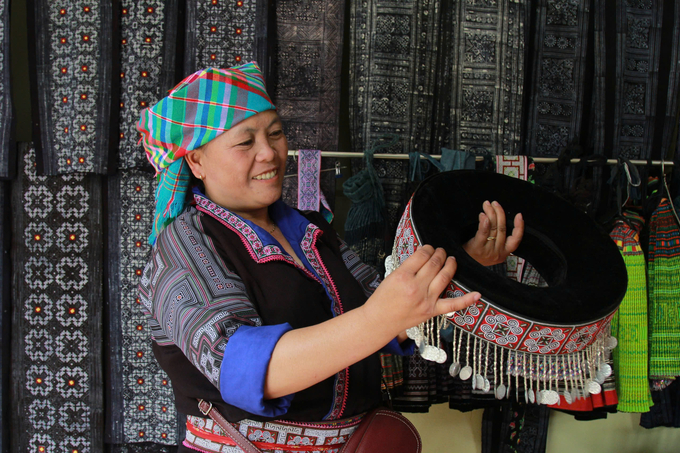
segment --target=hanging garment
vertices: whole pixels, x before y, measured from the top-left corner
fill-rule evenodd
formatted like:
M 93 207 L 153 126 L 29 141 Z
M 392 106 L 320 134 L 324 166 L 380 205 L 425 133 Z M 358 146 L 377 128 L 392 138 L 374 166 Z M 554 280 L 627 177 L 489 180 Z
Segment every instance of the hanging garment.
M 649 378 L 672 378 L 680 375 L 680 287 L 678 283 L 680 279 L 680 229 L 675 218 L 668 199 L 663 197 L 652 215 L 649 224 L 648 281 L 649 307 Z
M 175 70 L 176 66 L 177 34 L 180 27 L 178 15 L 178 0 L 150 0 L 142 3 L 134 0 L 124 0 L 119 3 L 121 8 L 120 25 L 121 40 L 120 53 L 120 88 L 119 139 L 113 138 L 118 144 L 118 169 L 151 168 L 139 143 L 139 134 L 136 127 L 141 109 L 154 104 L 168 93 L 176 83 Z
M 373 165 L 373 155 L 376 149 L 380 149 L 380 145 L 375 148 L 368 149 L 364 152 L 365 168 L 352 176 L 343 183 L 343 191 L 345 195 L 352 203 L 348 213 L 345 225 L 345 241 L 357 254 L 362 261 L 377 268 L 383 266 L 384 252 L 384 241 L 385 227 L 383 190 Z
M 11 429 L 13 433 L 11 451 L 68 451 L 104 451 L 103 415 L 102 336 L 102 214 L 101 179 L 95 175 L 36 176 L 35 149 L 22 143 L 20 176 L 13 184 L 13 234 L 12 263 L 15 274 L 13 291 Z
M 640 426 L 648 429 L 662 426 L 680 428 L 680 383 L 675 380 L 663 389 L 658 391 L 652 391 L 651 394 L 653 401 L 653 405 L 650 411 L 641 415 Z
M 648 381 L 648 347 L 647 284 L 645 260 L 639 240 L 639 230 L 645 220 L 632 213 L 625 213 L 627 221 L 619 220 L 610 234 L 622 253 L 628 274 L 628 289 L 618 311 L 612 320 L 612 334 L 618 341 L 618 346 L 612 351 L 614 368 L 617 377 L 616 384 L 618 399 L 617 409 L 622 412 L 647 412 L 653 403 L 651 398 Z M 632 222 L 636 228 L 631 227 Z
M 109 1 L 95 1 L 81 7 L 68 0 L 34 0 L 28 14 L 29 28 L 29 52 L 36 57 L 30 60 L 31 91 L 38 99 L 32 112 L 33 123 L 39 126 L 39 133 L 35 140 L 37 169 L 39 174 L 51 175 L 90 172 L 103 174 L 110 170 L 110 150 L 112 143 L 118 143 L 111 135 L 112 102 L 113 64 L 119 60 L 117 55 L 113 55 L 113 42 L 119 39 L 114 33 L 113 23 L 114 19 L 113 3 Z
M 540 453 L 546 450 L 550 409 L 541 405 L 531 405 L 524 403 L 512 401 L 506 402 L 499 406 L 485 409 L 482 421 L 482 453 Z

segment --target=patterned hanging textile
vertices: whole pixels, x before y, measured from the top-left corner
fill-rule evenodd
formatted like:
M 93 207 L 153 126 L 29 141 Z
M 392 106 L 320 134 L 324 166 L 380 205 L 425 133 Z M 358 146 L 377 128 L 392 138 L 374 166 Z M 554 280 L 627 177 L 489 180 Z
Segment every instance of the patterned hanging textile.
M 15 270 L 13 283 L 12 380 L 12 432 L 21 434 L 12 437 L 11 451 L 21 452 L 36 451 L 103 451 L 103 392 L 101 351 L 102 347 L 102 215 L 101 182 L 98 176 L 69 175 L 53 177 L 36 175 L 35 149 L 22 143 L 20 154 L 20 175 L 12 186 L 13 230 L 12 266 Z
M 676 380 L 662 390 L 652 391 L 653 405 L 650 411 L 641 415 L 640 426 L 649 429 L 662 426 L 680 428 L 680 381 Z
M 615 157 L 620 156 L 631 159 L 649 159 L 652 155 L 652 150 L 661 146 L 661 137 L 663 133 L 663 123 L 661 119 L 666 116 L 666 98 L 668 94 L 668 68 L 662 74 L 660 64 L 670 64 L 670 50 L 673 45 L 673 25 L 675 10 L 664 11 L 664 1 L 635 0 L 624 2 L 607 2 L 603 0 L 596 0 L 595 7 L 599 12 L 595 26 L 604 31 L 605 39 L 598 41 L 601 48 L 596 49 L 596 59 L 606 59 L 606 82 L 603 95 L 605 111 L 604 126 L 604 151 Z M 671 33 L 661 33 L 670 26 Z
M 439 126 L 435 132 L 433 150 L 445 147 L 463 150 L 482 148 L 494 154 L 516 154 L 520 153 L 523 92 L 525 73 L 525 23 L 530 2 L 523 0 L 476 1 L 442 2 L 442 25 L 440 29 L 442 54 L 437 64 L 437 91 L 434 123 Z
M 170 381 L 158 364 L 152 352 L 150 336 L 138 297 L 138 281 L 150 251 L 147 239 L 153 222 L 155 178 L 152 173 L 136 170 L 126 171 L 122 170 L 108 180 L 108 256 L 107 288 L 109 337 L 107 351 L 109 378 L 107 385 L 107 442 L 116 445 L 150 442 L 175 446 L 178 442 L 178 428 L 185 423 L 178 420 Z M 154 450 L 145 451 L 162 451 L 162 447 L 158 444 Z
M 328 0 L 313 2 L 302 0 L 281 0 L 276 3 L 276 37 L 277 41 L 275 82 L 270 90 L 273 101 L 282 120 L 290 150 L 304 149 L 339 150 L 339 129 L 341 62 L 343 47 L 343 33 L 345 0 Z M 332 208 L 335 198 L 335 180 L 333 172 L 322 172 L 320 182 L 321 188 Z M 297 195 L 299 180 L 293 176 L 284 180 L 283 199 L 289 205 L 296 206 L 294 199 Z M 298 174 L 297 159 L 289 156 L 286 171 L 288 175 Z M 336 164 L 334 159 L 322 158 L 321 168 L 330 169 Z
M 297 177 L 298 182 L 297 186 L 297 202 L 294 206 L 301 210 L 310 210 L 320 212 L 329 223 L 333 220 L 333 214 L 322 190 L 320 183 L 322 178 L 321 167 L 322 159 L 320 150 L 299 150 L 298 157 L 299 161 Z
M 9 0 L 0 0 L 0 177 L 5 178 L 14 178 L 15 157 L 12 126 L 13 122 L 13 113 L 11 96 L 10 71 L 9 63 L 10 61 L 9 23 L 10 19 Z
M 10 342 L 11 324 L 11 286 L 12 280 L 10 272 L 10 239 L 9 210 L 10 206 L 9 199 L 9 184 L 5 182 L 0 182 L 0 249 L 2 253 L 0 260 L 0 341 L 5 346 L 0 353 L 0 401 L 2 405 L 0 409 L 0 451 L 10 451 L 9 445 L 10 421 L 9 404 L 7 403 L 10 399 L 10 376 L 11 354 Z
M 535 35 L 528 55 L 534 57 L 531 61 L 531 76 L 528 84 L 531 88 L 528 110 L 527 139 L 527 153 L 533 156 L 556 156 L 565 148 L 581 135 L 581 127 L 585 104 L 585 95 L 590 82 L 586 74 L 586 57 L 590 46 L 589 39 L 590 14 L 591 0 L 542 0 L 538 2 L 535 28 Z
M 236 2 L 204 0 L 186 1 L 186 33 L 184 47 L 184 76 L 206 67 L 226 68 L 256 60 L 266 77 L 269 70 L 268 55 L 269 9 L 270 0 L 244 0 Z
M 120 6 L 121 19 L 120 26 L 121 33 L 120 64 L 120 113 L 119 154 L 118 169 L 150 168 L 139 140 L 139 134 L 136 127 L 142 109 L 157 102 L 161 98 L 174 86 L 176 64 L 175 59 L 178 22 L 178 0 L 155 0 L 140 2 L 133 0 L 122 0 Z
M 675 218 L 668 199 L 663 198 L 652 215 L 649 224 L 648 281 L 649 307 L 649 378 L 672 378 L 680 375 L 680 287 L 678 283 L 680 279 L 680 229 Z
M 618 339 L 618 346 L 612 350 L 614 369 L 617 376 L 616 387 L 619 400 L 617 410 L 624 412 L 647 412 L 652 404 L 648 381 L 647 286 L 645 259 L 639 240 L 639 232 L 645 220 L 633 213 L 625 213 L 628 222 L 634 223 L 635 228 L 623 220 L 618 220 L 610 235 L 620 249 L 628 272 L 628 289 L 618 311 L 612 320 L 612 336 Z
M 382 153 L 432 152 L 433 117 L 437 82 L 436 72 L 437 56 L 443 30 L 451 27 L 451 23 L 442 24 L 442 0 L 416 0 L 397 3 L 385 0 L 369 0 L 362 2 L 352 2 L 350 8 L 350 33 L 349 94 L 350 130 L 353 151 L 358 152 L 389 143 Z M 406 190 L 408 165 L 404 160 L 380 160 L 375 161 L 375 167 L 384 191 L 387 231 L 394 232 L 409 195 Z M 355 250 L 365 262 L 378 261 L 381 266 L 385 256 L 384 239 L 391 243 L 391 238 L 381 238 L 378 247 Z M 352 164 L 355 174 L 363 167 L 356 159 Z
M 111 123 L 112 105 L 112 91 L 114 64 L 119 58 L 113 55 L 113 42 L 119 38 L 114 36 L 112 2 L 108 1 L 58 0 L 27 0 L 29 31 L 29 53 L 34 56 L 30 61 L 31 90 L 35 99 L 32 110 L 33 122 L 37 128 L 33 135 L 35 140 L 37 170 L 39 174 L 51 175 L 90 172 L 102 174 L 110 170 L 110 145 L 118 143 L 111 135 Z
M 484 410 L 482 422 L 482 453 L 540 453 L 546 450 L 550 409 L 542 405 L 534 405 L 513 401 L 507 401 L 497 407 L 490 407 Z

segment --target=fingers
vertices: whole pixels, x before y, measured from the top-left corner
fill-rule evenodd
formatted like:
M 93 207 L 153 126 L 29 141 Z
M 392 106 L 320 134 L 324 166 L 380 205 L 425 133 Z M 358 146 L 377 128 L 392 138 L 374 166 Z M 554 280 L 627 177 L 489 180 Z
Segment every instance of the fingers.
M 491 235 L 496 237 L 494 244 L 494 249 L 496 253 L 502 253 L 505 247 L 506 233 L 506 218 L 504 210 L 501 206 L 497 201 L 493 201 L 491 205 L 494 211 L 496 220 L 496 229 L 495 234 Z
M 420 247 L 410 256 L 403 262 L 399 268 L 411 274 L 415 274 L 422 268 L 425 263 L 427 263 L 435 252 L 435 249 L 429 245 L 425 245 Z
M 488 217 L 483 211 L 479 215 L 479 222 L 477 231 L 472 241 L 478 244 L 479 247 L 483 247 L 487 243 L 487 239 L 490 235 L 490 222 Z
M 483 210 L 489 221 L 490 226 L 489 231 L 489 237 L 495 237 L 497 232 L 497 214 L 496 210 L 488 200 L 483 203 Z
M 454 257 L 448 257 L 444 265 L 431 281 L 429 286 L 428 293 L 439 296 L 446 288 L 450 283 L 457 269 L 457 263 Z
M 518 213 L 515 217 L 514 222 L 513 234 L 509 238 L 508 236 L 505 246 L 506 253 L 513 253 L 517 249 L 520 244 L 523 237 L 524 229 L 524 222 L 522 214 Z
M 454 298 L 447 298 L 439 299 L 435 307 L 437 314 L 446 314 L 464 309 L 480 300 L 481 296 L 480 292 L 471 292 L 462 296 Z

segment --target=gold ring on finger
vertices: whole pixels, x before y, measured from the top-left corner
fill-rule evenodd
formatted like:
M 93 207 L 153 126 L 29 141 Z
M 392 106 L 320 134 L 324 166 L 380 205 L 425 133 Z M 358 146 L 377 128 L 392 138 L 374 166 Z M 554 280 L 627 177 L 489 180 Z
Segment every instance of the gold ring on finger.
M 488 238 L 487 236 L 487 241 L 491 241 L 496 239 L 496 237 L 494 236 L 489 236 Z

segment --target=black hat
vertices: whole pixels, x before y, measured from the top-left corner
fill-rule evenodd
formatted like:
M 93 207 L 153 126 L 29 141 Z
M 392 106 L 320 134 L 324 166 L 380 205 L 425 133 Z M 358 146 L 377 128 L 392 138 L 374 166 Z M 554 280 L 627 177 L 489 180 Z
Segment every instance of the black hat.
M 458 270 L 447 291 L 450 296 L 478 290 L 483 298 L 467 309 L 447 315 L 449 321 L 461 331 L 459 338 L 470 334 L 473 341 L 491 342 L 492 348 L 502 348 L 518 373 L 524 373 L 515 365 L 528 362 L 530 369 L 525 370 L 540 388 L 541 381 L 560 381 L 572 374 L 578 374 L 584 388 L 594 393 L 599 392 L 597 370 L 604 367 L 605 349 L 616 344 L 610 337 L 610 321 L 627 290 L 627 271 L 619 250 L 608 234 L 586 215 L 555 195 L 528 182 L 500 174 L 462 170 L 437 174 L 423 181 L 413 195 L 400 221 L 391 258 L 386 267 L 395 267 L 405 260 L 419 246 L 427 244 L 443 248 L 458 261 Z M 463 249 L 463 244 L 475 235 L 484 200 L 497 200 L 505 210 L 507 220 L 521 212 L 525 222 L 525 236 L 515 254 L 530 263 L 547 282 L 547 286 L 529 286 L 501 275 L 475 261 Z M 537 376 L 540 362 L 550 365 L 552 375 Z M 426 348 L 418 332 L 412 330 L 410 334 Z M 557 399 L 551 392 L 549 400 Z M 468 377 L 467 370 L 461 377 Z

